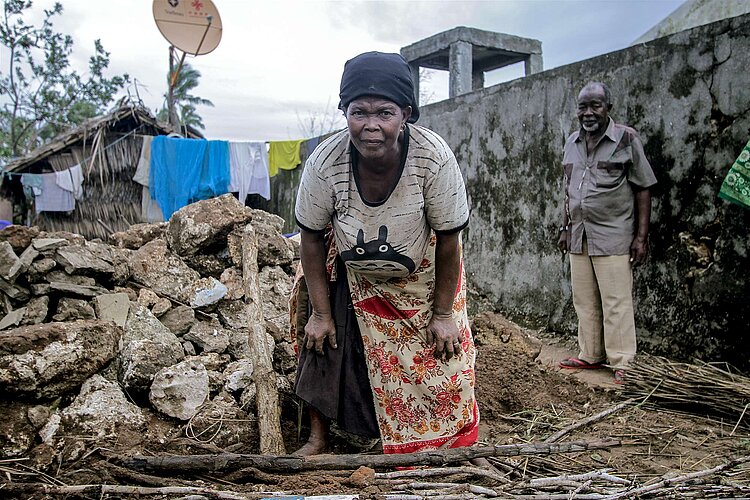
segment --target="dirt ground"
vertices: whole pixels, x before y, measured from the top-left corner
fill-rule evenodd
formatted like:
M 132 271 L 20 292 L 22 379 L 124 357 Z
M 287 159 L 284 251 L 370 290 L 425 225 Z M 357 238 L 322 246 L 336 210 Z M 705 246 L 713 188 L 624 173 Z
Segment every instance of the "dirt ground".
M 480 444 L 509 444 L 539 442 L 568 425 L 623 402 L 623 387 L 613 384 L 611 370 L 562 370 L 556 365 L 560 358 L 576 354 L 572 343 L 526 330 L 497 314 L 483 313 L 473 318 L 473 330 L 478 348 L 477 369 L 477 396 L 481 412 Z M 735 457 L 750 455 L 750 431 L 746 426 L 733 429 L 735 423 L 668 411 L 646 405 L 633 405 L 566 435 L 561 441 L 589 441 L 607 438 L 620 439 L 623 445 L 608 449 L 575 453 L 492 460 L 499 470 L 513 480 L 526 480 L 607 469 L 610 473 L 642 484 L 668 474 L 679 475 L 720 465 Z M 14 476 L 14 480 L 41 481 L 51 476 L 66 484 L 89 484 L 94 483 L 199 486 L 217 489 L 229 488 L 235 492 L 283 491 L 288 494 L 309 495 L 358 493 L 363 498 L 375 498 L 387 491 L 367 477 L 367 472 L 309 473 L 289 475 L 270 475 L 251 469 L 225 474 L 209 474 L 193 477 L 150 478 L 133 475 L 111 464 L 112 449 L 91 452 L 79 459 L 60 462 L 48 457 L 33 457 L 39 471 L 47 461 L 46 472 L 24 478 Z M 119 435 L 115 455 L 136 451 L 142 453 L 145 440 L 149 454 L 163 452 L 188 454 L 219 452 L 223 450 L 169 433 L 165 425 L 154 421 L 149 436 L 133 436 L 131 443 L 141 443 L 135 450 L 127 450 L 127 437 Z M 377 443 L 352 440 L 348 435 L 334 438 L 334 453 L 377 452 Z M 284 427 L 287 449 L 292 450 L 299 446 L 294 412 L 286 404 Z M 733 469 L 729 480 L 750 485 L 750 467 Z M 65 498 L 101 498 L 97 495 L 73 495 Z M 23 498 L 58 498 L 44 495 L 28 495 Z M 105 498 L 131 498 L 124 496 L 108 496 Z M 247 449 L 228 450 L 249 453 Z M 0 498 L 3 493 L 0 479 Z

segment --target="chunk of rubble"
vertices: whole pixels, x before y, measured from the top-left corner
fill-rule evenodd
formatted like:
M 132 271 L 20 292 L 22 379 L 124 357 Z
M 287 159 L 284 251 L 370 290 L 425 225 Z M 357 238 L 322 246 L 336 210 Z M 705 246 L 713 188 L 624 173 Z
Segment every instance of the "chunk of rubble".
M 109 292 L 107 289 L 99 286 L 78 285 L 64 282 L 50 282 L 49 285 L 52 290 L 83 297 L 92 298 Z
M 227 293 L 227 288 L 224 284 L 212 277 L 207 278 L 203 278 L 182 291 L 182 297 L 188 299 L 191 306 L 197 308 L 208 306 L 216 303 L 222 299 Z
M 82 382 L 100 370 L 115 357 L 119 341 L 123 333 L 121 328 L 113 324 L 97 320 L 85 320 L 62 323 L 48 323 L 19 327 L 4 333 L 0 338 L 0 389 L 4 393 L 20 395 L 37 399 L 57 397 L 79 387 Z
M 11 458 L 23 455 L 34 445 L 36 436 L 37 430 L 26 416 L 31 405 L 25 403 L 8 401 L 3 403 L 3 408 L 0 412 L 0 455 L 4 458 Z
M 125 293 L 111 293 L 97 296 L 93 299 L 94 308 L 97 318 L 104 321 L 109 321 L 114 323 L 121 327 L 125 328 L 127 322 L 130 305 L 129 296 Z
M 195 312 L 190 306 L 179 305 L 164 314 L 159 319 L 163 325 L 167 327 L 174 335 L 181 336 L 188 332 L 189 330 L 196 321 Z
M 21 323 L 23 325 L 30 325 L 42 323 L 46 320 L 49 310 L 49 296 L 41 296 L 39 297 L 31 298 L 24 309 L 26 309 L 24 317 Z
M 67 297 L 61 297 L 57 306 L 56 314 L 52 317 L 53 321 L 59 321 L 57 322 L 91 319 L 97 318 L 93 307 L 86 300 Z
M 184 207 L 173 214 L 169 221 L 166 234 L 166 238 L 170 249 L 180 256 L 196 255 L 205 249 L 218 244 L 223 246 L 223 242 L 235 226 L 247 224 L 253 217 L 252 210 L 246 207 L 231 194 L 226 194 L 218 197 L 194 203 Z
M 163 238 L 167 225 L 166 221 L 158 223 L 144 223 L 131 225 L 126 231 L 113 233 L 110 237 L 110 241 L 115 246 L 135 250 L 143 246 L 154 239 Z
M 101 439 L 101 438 L 117 436 L 125 428 L 135 431 L 142 431 L 146 423 L 146 419 L 141 409 L 129 401 L 117 383 L 109 381 L 99 375 L 92 375 L 82 386 L 78 395 L 69 407 L 64 409 L 61 415 L 62 425 L 66 434 L 84 435 Z
M 8 241 L 16 253 L 22 252 L 31 245 L 33 239 L 39 236 L 40 232 L 38 228 L 19 225 L 11 225 L 0 231 L 0 241 Z
M 0 241 L 0 276 L 7 280 L 12 281 L 9 275 L 10 270 L 16 265 L 19 259 L 10 243 L 6 241 Z
M 39 254 L 34 248 L 30 246 L 22 252 L 19 258 L 8 272 L 8 281 L 14 282 L 21 274 L 25 273 L 30 266 Z
M 46 257 L 35 261 L 30 265 L 27 271 L 27 277 L 30 282 L 38 282 L 43 281 L 47 273 L 53 270 L 57 265 L 55 260 Z
M 236 401 L 229 394 L 221 393 L 212 400 L 207 402 L 201 406 L 191 420 L 191 427 L 194 434 L 210 437 L 208 442 L 222 449 L 232 446 L 240 445 L 251 446 L 253 450 L 260 439 L 257 426 L 252 423 L 253 417 L 239 407 Z M 217 426 L 216 422 L 221 422 L 222 426 Z
M 19 285 L 13 284 L 2 278 L 0 278 L 0 291 L 4 292 L 8 297 L 16 301 L 22 302 L 28 300 L 30 295 L 29 290 Z
M 53 257 L 58 264 L 69 274 L 100 274 L 111 275 L 115 272 L 112 263 L 111 252 L 104 252 L 104 245 L 95 245 L 91 244 L 86 246 L 67 246 L 57 249 Z
M 151 290 L 147 288 L 142 288 L 138 294 L 138 298 L 137 302 L 141 305 L 145 307 L 150 308 L 159 300 L 159 296 Z
M 242 359 L 229 364 L 223 372 L 226 380 L 225 386 L 225 390 L 232 393 L 241 391 L 253 384 L 253 375 L 254 365 L 250 359 Z
M 50 252 L 69 245 L 69 240 L 62 238 L 37 238 L 32 241 L 32 245 L 33 249 L 39 252 Z
M 171 309 L 172 304 L 170 300 L 165 298 L 159 298 L 154 304 L 151 310 L 154 315 L 158 318 L 162 316 Z
M 24 319 L 26 314 L 26 307 L 21 307 L 23 308 L 16 309 L 6 314 L 0 321 L 0 330 L 3 330 L 20 325 Z
M 206 369 L 200 362 L 193 360 L 188 360 L 163 369 L 155 375 L 149 394 L 149 401 L 160 412 L 171 417 L 186 421 L 195 415 L 198 409 L 206 400 L 209 394 L 209 379 Z
M 182 339 L 190 341 L 199 349 L 203 352 L 214 353 L 223 353 L 228 347 L 230 338 L 228 333 L 219 324 L 200 321 L 195 324 L 190 328 L 189 332 L 184 335 Z

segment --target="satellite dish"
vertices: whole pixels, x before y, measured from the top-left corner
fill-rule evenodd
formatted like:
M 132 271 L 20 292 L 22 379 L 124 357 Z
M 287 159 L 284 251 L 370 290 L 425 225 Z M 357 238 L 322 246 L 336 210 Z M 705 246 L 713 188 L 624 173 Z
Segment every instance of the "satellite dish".
M 219 13 L 211 0 L 153 0 L 153 15 L 157 26 L 163 36 L 175 47 L 186 53 L 197 56 L 212 52 L 218 45 L 221 39 L 222 31 L 222 25 Z

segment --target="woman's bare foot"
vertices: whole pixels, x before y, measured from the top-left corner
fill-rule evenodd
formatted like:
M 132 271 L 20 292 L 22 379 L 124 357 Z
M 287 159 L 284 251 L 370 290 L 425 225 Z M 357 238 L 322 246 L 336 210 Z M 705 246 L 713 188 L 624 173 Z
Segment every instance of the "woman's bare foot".
M 324 453 L 328 451 L 328 441 L 324 439 L 316 438 L 311 435 L 307 442 L 303 446 L 293 453 L 293 455 L 305 457 Z
M 294 455 L 306 457 L 327 452 L 329 448 L 329 422 L 314 408 L 310 407 L 310 412 L 309 410 L 311 431 L 307 442 L 299 449 L 292 454 Z

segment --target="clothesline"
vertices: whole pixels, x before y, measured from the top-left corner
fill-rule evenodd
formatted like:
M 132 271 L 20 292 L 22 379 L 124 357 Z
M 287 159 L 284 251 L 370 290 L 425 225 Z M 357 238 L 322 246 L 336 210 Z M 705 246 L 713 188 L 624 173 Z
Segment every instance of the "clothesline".
M 137 127 L 123 136 L 117 139 L 103 148 L 105 151 L 131 135 L 135 134 L 138 130 L 144 127 L 144 124 L 142 124 Z M 29 175 L 28 173 L 12 172 L 8 172 L 3 169 L 2 176 L 5 177 L 11 177 L 16 176 L 20 177 L 24 175 Z M 94 155 L 93 154 L 83 159 L 83 160 L 77 164 L 84 166 L 92 159 Z

